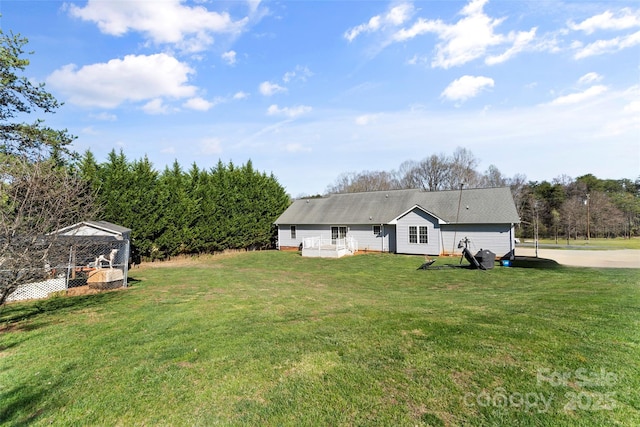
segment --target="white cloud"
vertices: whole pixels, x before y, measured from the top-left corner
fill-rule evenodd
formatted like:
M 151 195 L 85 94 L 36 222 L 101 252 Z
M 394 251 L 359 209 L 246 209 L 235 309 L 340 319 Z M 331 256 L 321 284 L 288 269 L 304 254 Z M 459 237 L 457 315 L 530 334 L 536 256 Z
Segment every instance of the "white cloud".
M 188 84 L 189 75 L 195 73 L 189 66 L 166 54 L 162 53 L 148 56 L 142 55 L 129 55 L 121 59 L 114 59 L 107 62 L 83 66 L 79 69 L 73 64 L 66 65 L 52 73 L 46 80 L 49 85 L 64 94 L 68 102 L 82 106 L 109 108 L 114 108 L 127 101 L 134 102 L 152 100 L 165 97 L 176 98 L 183 98 L 192 97 L 196 91 L 196 87 Z
M 365 126 L 372 123 L 378 119 L 380 115 L 381 114 L 364 114 L 366 115 L 361 115 L 357 117 L 356 116 L 355 123 L 360 126 Z
M 588 34 L 591 34 L 598 30 L 623 30 L 636 27 L 640 27 L 640 10 L 634 11 L 628 8 L 624 8 L 616 14 L 610 11 L 607 11 L 601 14 L 593 16 L 579 23 L 575 23 L 572 21 L 568 21 L 568 27 L 575 31 L 582 31 Z
M 105 112 L 100 112 L 102 113 L 94 114 L 90 114 L 90 117 L 97 120 L 106 121 L 116 121 L 118 117 L 114 114 L 109 113 Z
M 591 84 L 592 83 L 601 81 L 604 78 L 599 74 L 594 72 L 590 72 L 581 77 L 578 81 L 578 84 L 581 85 Z
M 130 31 L 140 32 L 147 38 L 157 44 L 172 44 L 185 51 L 192 52 L 201 51 L 213 43 L 212 34 L 219 33 L 236 34 L 242 31 L 249 21 L 248 17 L 234 21 L 227 12 L 220 13 L 207 10 L 203 5 L 187 6 L 180 0 L 111 2 L 112 1 L 89 0 L 84 8 L 72 4 L 68 6 L 69 13 L 73 16 L 83 20 L 96 23 L 103 33 L 115 36 L 121 36 Z
M 99 133 L 96 129 L 91 126 L 89 126 L 82 129 L 81 132 L 86 135 L 99 135 Z
M 161 114 L 167 114 L 169 111 L 167 106 L 163 102 L 161 98 L 156 98 L 146 103 L 142 108 L 145 113 L 154 115 Z
M 298 65 L 293 71 L 286 72 L 283 78 L 283 82 L 288 83 L 293 80 L 307 81 L 307 77 L 308 78 L 313 76 L 313 72 L 307 67 Z
M 235 100 L 239 100 L 246 99 L 249 97 L 249 94 L 245 92 L 241 91 L 239 91 L 233 95 L 233 99 Z
M 224 52 L 221 56 L 221 57 L 227 64 L 232 66 L 236 64 L 237 58 L 236 60 L 237 54 L 235 51 L 231 50 L 231 51 Z
M 577 44 L 577 51 L 574 56 L 575 59 L 581 59 L 592 56 L 616 52 L 628 48 L 640 45 L 640 31 L 624 36 L 606 40 L 599 40 L 584 46 Z
M 478 95 L 483 89 L 494 87 L 494 80 L 490 78 L 482 76 L 472 76 L 466 75 L 454 81 L 442 92 L 441 96 L 449 100 L 456 101 L 461 101 L 463 102 Z
M 495 32 L 496 28 L 503 22 L 505 18 L 492 18 L 485 14 L 483 9 L 488 0 L 472 0 L 459 12 L 463 17 L 454 24 L 449 25 L 440 20 L 427 20 L 423 18 L 418 19 L 411 27 L 397 31 L 391 39 L 395 42 L 403 42 L 427 33 L 435 33 L 440 41 L 436 46 L 435 56 L 432 61 L 432 66 L 446 69 L 455 66 L 459 66 L 471 61 L 485 56 L 490 48 L 506 45 L 510 46 L 503 54 L 490 56 L 485 60 L 488 65 L 504 62 L 525 49 L 535 38 L 536 28 L 523 32 L 514 32 L 504 35 Z
M 200 143 L 200 150 L 202 154 L 207 155 L 214 155 L 222 153 L 222 146 L 220 138 L 204 138 Z
M 414 12 L 414 8 L 412 4 L 408 3 L 402 3 L 398 5 L 391 8 L 384 17 L 384 21 L 393 25 L 398 26 L 403 24 L 411 17 Z
M 371 18 L 367 23 L 361 24 L 348 30 L 344 35 L 345 38 L 350 42 L 351 42 L 359 35 L 364 32 L 370 32 L 377 31 L 381 26 L 381 18 L 379 15 Z
M 306 152 L 310 152 L 311 148 L 305 146 L 300 143 L 289 143 L 284 146 L 285 151 L 292 153 Z
M 428 57 L 415 54 L 415 55 L 405 62 L 409 65 L 424 65 L 428 64 Z
M 402 29 L 396 32 L 393 36 L 393 41 L 402 42 L 430 32 L 444 32 L 448 26 L 440 20 L 427 20 L 420 18 L 408 29 Z
M 582 92 L 578 92 L 558 97 L 552 101 L 551 101 L 550 105 L 565 105 L 576 104 L 587 100 L 595 97 L 602 94 L 608 90 L 607 86 L 600 85 L 596 85 L 590 87 Z
M 166 147 L 160 150 L 161 153 L 166 154 L 175 154 L 176 152 L 176 151 L 175 147 L 171 146 L 167 147 Z
M 625 113 L 636 114 L 640 117 L 640 101 L 633 101 L 631 102 L 625 106 L 623 110 Z
M 414 11 L 413 5 L 409 3 L 401 3 L 389 9 L 386 14 L 374 16 L 367 22 L 351 28 L 344 33 L 344 38 L 351 42 L 361 34 L 379 31 L 389 26 L 394 27 L 400 26 L 410 18 Z
M 273 116 L 284 116 L 290 118 L 294 118 L 308 113 L 312 111 L 312 107 L 302 105 L 290 108 L 286 107 L 281 108 L 274 104 L 267 109 L 267 114 Z
M 488 65 L 493 65 L 505 62 L 531 45 L 532 41 L 535 39 L 537 28 L 533 28 L 527 32 L 510 33 L 506 38 L 513 44 L 503 54 L 488 56 L 484 62 Z
M 215 104 L 211 102 L 199 97 L 194 97 L 196 98 L 191 98 L 182 105 L 186 108 L 199 111 L 207 111 L 212 108 Z
M 259 90 L 261 94 L 265 96 L 269 96 L 282 92 L 286 92 L 287 90 L 285 87 L 281 86 L 276 83 L 265 81 L 266 82 L 262 82 L 259 86 Z

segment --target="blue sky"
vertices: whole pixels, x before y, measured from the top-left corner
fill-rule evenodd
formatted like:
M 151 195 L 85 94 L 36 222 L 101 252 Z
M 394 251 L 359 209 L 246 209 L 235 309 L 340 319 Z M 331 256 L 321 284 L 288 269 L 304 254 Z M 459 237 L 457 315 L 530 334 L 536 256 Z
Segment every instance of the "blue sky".
M 45 85 L 64 105 L 56 114 L 44 117 L 50 126 L 67 129 L 78 137 L 73 147 L 81 153 L 90 148 L 101 162 L 113 148 L 136 160 L 146 155 L 159 171 L 176 159 L 186 170 L 194 162 L 204 169 L 214 166 L 219 160 L 241 164 L 251 159 L 256 169 L 274 174 L 291 196 L 322 193 L 343 172 L 397 169 L 404 160 L 420 160 L 432 154 L 451 154 L 458 147 L 468 148 L 480 161 L 481 172 L 493 163 L 505 175 L 525 174 L 529 180 L 549 180 L 564 174 L 574 177 L 591 172 L 601 178 L 632 178 L 640 176 L 640 7 L 636 1 L 360 1 L 207 1 L 153 0 L 90 1 L 3 0 L 0 5 L 2 31 L 26 35 L 32 54 L 27 76 Z

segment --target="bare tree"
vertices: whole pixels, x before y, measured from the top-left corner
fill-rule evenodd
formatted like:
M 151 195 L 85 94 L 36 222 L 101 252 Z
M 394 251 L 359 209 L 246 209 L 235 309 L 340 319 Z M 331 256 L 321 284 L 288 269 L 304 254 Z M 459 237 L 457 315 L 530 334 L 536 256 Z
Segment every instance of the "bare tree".
M 46 273 L 46 266 L 51 258 L 58 257 L 55 235 L 48 234 L 59 228 L 90 217 L 93 210 L 93 198 L 86 185 L 79 179 L 69 173 L 66 166 L 74 155 L 68 148 L 74 137 L 67 134 L 66 130 L 58 131 L 45 126 L 40 118 L 31 124 L 16 122 L 25 116 L 35 112 L 52 113 L 60 106 L 54 97 L 45 90 L 43 85 L 36 85 L 21 74 L 29 64 L 29 60 L 23 57 L 27 39 L 13 34 L 7 35 L 0 30 L 0 72 L 3 81 L 0 87 L 0 304 L 4 303 L 9 295 L 14 292 L 19 284 L 42 278 Z
M 609 237 L 616 234 L 617 231 L 623 230 L 625 223 L 624 215 L 612 202 L 608 195 L 603 192 L 597 191 L 592 191 L 589 195 L 588 201 L 589 205 L 590 224 L 591 226 L 589 230 L 594 237 Z
M 477 187 L 480 183 L 480 176 L 475 169 L 478 162 L 469 150 L 462 148 L 458 148 L 452 156 L 448 156 L 443 153 L 431 155 L 418 162 L 412 161 L 404 162 L 401 166 L 402 175 L 399 181 L 401 184 L 402 188 L 420 188 L 426 191 L 435 191 L 455 189 L 460 189 L 460 184 L 464 184 L 468 187 Z
M 353 172 L 341 174 L 333 185 L 329 186 L 326 191 L 328 194 L 361 192 L 390 190 L 399 188 L 398 182 L 392 173 L 381 171 L 364 171 L 359 173 Z
M 496 166 L 492 164 L 487 170 L 484 174 L 481 180 L 481 186 L 486 188 L 503 187 L 507 185 L 508 180 L 500 171 Z
M 446 182 L 445 189 L 459 189 L 461 184 L 468 188 L 473 188 L 478 186 L 480 180 L 480 176 L 476 169 L 478 165 L 478 161 L 470 150 L 460 147 L 458 147 L 454 152 L 451 158 Z
M 514 202 L 519 215 L 522 219 L 523 216 L 524 204 L 528 194 L 527 185 L 526 186 L 527 179 L 525 175 L 521 174 L 516 174 L 511 178 L 507 180 L 506 184 L 509 185 Z
M 564 225 L 566 238 L 568 245 L 571 238 L 577 239 L 579 228 L 579 226 L 583 220 L 584 216 L 584 209 L 583 204 L 579 197 L 575 197 L 568 198 L 563 204 L 560 211 L 563 225 Z
M 417 173 L 420 179 L 422 189 L 429 191 L 436 191 L 444 189 L 447 184 L 447 180 L 451 172 L 452 163 L 448 157 L 441 153 L 432 155 L 421 161 L 418 166 Z
M 417 172 L 419 163 L 413 160 L 407 160 L 402 163 L 397 170 L 392 173 L 398 183 L 400 189 L 413 189 L 421 187 L 421 181 L 419 176 Z
M 59 253 L 60 247 L 57 243 L 56 235 L 51 232 L 92 216 L 94 212 L 93 198 L 87 184 L 62 168 L 57 167 L 52 161 L 31 162 L 15 156 L 5 156 L 0 164 L 0 254 L 0 305 L 15 291 L 20 284 L 47 278 L 48 271 L 46 267 L 51 266 L 58 262 L 63 255 Z

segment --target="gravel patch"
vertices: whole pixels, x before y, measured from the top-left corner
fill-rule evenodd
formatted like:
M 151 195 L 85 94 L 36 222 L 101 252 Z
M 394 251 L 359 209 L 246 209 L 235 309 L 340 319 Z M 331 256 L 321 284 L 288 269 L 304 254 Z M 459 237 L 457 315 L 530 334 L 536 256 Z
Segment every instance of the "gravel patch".
M 640 250 L 625 249 L 621 250 L 572 250 L 548 249 L 538 248 L 538 257 L 554 260 L 560 264 L 570 266 L 594 267 L 603 268 L 640 268 Z M 535 248 L 521 248 L 516 248 L 516 256 L 522 256 L 535 257 Z

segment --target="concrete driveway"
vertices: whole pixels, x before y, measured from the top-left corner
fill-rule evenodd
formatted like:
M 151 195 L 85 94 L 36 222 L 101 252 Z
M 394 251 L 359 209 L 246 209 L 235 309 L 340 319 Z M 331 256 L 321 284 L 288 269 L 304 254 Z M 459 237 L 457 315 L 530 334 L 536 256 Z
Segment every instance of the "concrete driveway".
M 554 249 L 538 248 L 538 257 L 554 260 L 560 264 L 570 266 L 596 267 L 611 268 L 640 268 L 640 250 L 625 249 L 621 250 L 574 250 Z M 535 257 L 535 248 L 525 247 L 516 247 L 516 256 L 520 256 Z

